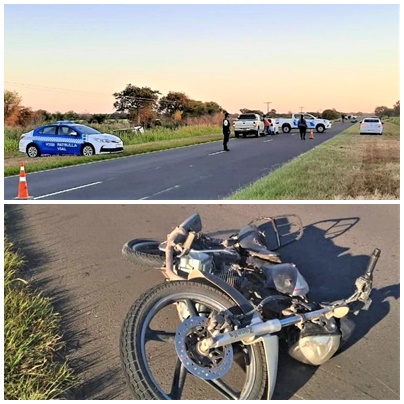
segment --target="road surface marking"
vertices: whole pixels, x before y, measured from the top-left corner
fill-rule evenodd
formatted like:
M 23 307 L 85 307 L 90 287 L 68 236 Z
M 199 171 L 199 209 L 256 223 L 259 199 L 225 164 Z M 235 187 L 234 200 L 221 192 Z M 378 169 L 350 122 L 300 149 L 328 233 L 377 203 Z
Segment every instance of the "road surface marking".
M 226 153 L 226 151 L 220 151 L 218 152 L 210 153 L 209 156 L 218 155 L 216 154 Z
M 172 190 L 180 187 L 180 185 L 176 185 L 174 186 L 169 188 L 158 192 L 146 197 L 141 198 L 138 200 L 143 200 L 148 199 L 152 197 L 163 193 L 168 192 Z
M 298 134 L 297 133 L 293 133 L 290 135 L 294 136 Z
M 274 140 L 272 139 L 268 139 L 270 140 L 266 140 L 263 142 L 270 142 Z
M 44 195 L 38 197 L 34 197 L 35 200 L 38 199 L 46 198 L 47 197 L 56 195 L 72 191 L 87 187 L 103 183 L 101 182 L 94 182 L 96 183 L 92 183 L 76 187 L 60 191 Z

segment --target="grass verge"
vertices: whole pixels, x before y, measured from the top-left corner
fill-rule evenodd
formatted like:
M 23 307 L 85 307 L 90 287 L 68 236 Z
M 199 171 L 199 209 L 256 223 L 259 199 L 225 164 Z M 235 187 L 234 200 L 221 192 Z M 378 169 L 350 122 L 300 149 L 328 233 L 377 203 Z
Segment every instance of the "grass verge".
M 67 363 L 62 361 L 60 356 L 64 346 L 59 329 L 59 315 L 53 311 L 50 300 L 32 291 L 26 281 L 19 278 L 18 274 L 23 262 L 22 258 L 14 251 L 12 244 L 5 239 L 4 244 L 4 400 L 42 400 L 62 398 L 64 393 L 72 387 L 75 382 L 75 377 Z
M 399 171 L 400 166 L 399 120 L 385 121 L 384 136 L 368 135 L 359 135 L 359 124 L 352 126 L 342 133 L 311 151 L 306 153 L 250 186 L 235 193 L 228 198 L 234 200 L 296 200 L 359 199 L 399 199 L 400 176 Z
M 116 158 L 175 148 L 211 142 L 221 140 L 223 136 L 216 127 L 193 127 L 195 128 L 172 131 L 169 136 L 167 131 L 157 132 L 153 134 L 149 134 L 145 136 L 141 135 L 134 139 L 130 145 L 124 140 L 125 148 L 125 152 L 111 155 L 99 155 L 89 158 L 85 158 L 81 156 L 49 156 L 36 159 L 29 159 L 21 153 L 15 152 L 10 152 L 5 155 L 4 168 L 4 176 L 17 175 L 20 169 L 19 165 L 21 161 L 29 161 L 25 167 L 27 172 L 32 172 L 55 168 L 81 164 L 96 161 Z

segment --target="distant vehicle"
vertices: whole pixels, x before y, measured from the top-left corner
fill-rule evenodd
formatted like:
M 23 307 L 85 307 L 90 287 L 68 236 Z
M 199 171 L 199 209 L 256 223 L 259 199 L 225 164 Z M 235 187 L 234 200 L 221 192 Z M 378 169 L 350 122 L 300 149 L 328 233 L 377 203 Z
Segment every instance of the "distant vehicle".
M 351 123 L 355 123 L 358 122 L 358 117 L 356 116 L 351 116 Z
M 247 113 L 245 114 L 241 114 L 233 123 L 234 133 L 236 138 L 239 138 L 241 134 L 244 138 L 245 137 L 250 134 L 256 135 L 256 137 L 265 135 L 264 130 L 264 124 L 263 120 L 259 114 L 251 113 Z
M 375 134 L 382 135 L 383 133 L 383 122 L 377 117 L 371 117 L 367 118 L 364 118 L 361 123 L 360 128 L 360 134 Z
M 123 141 L 118 137 L 114 135 L 102 133 L 92 127 L 67 121 L 59 121 L 54 124 L 41 126 L 27 133 L 21 134 L 19 145 L 19 151 L 28 155 L 28 157 L 33 158 L 43 155 L 77 155 L 90 156 L 96 154 L 102 154 L 123 152 Z
M 331 128 L 332 124 L 329 120 L 318 118 L 310 114 L 304 113 L 296 113 L 292 114 L 291 118 L 277 118 L 276 122 L 282 129 L 283 133 L 289 133 L 293 129 L 298 129 L 298 122 L 302 114 L 307 123 L 308 129 L 315 129 L 316 132 L 323 133 L 327 129 Z

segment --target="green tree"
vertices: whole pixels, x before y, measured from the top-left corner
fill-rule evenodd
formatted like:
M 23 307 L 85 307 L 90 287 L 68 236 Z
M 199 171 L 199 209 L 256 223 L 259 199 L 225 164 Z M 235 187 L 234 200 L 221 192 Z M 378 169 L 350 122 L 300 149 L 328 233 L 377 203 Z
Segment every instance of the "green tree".
M 271 118 L 275 118 L 277 113 L 278 112 L 274 109 L 271 109 L 267 115 L 267 116 Z
M 31 108 L 27 107 L 20 107 L 19 109 L 18 118 L 16 123 L 21 126 L 25 127 L 31 123 L 34 119 L 35 117 L 33 112 Z
M 341 114 L 334 109 L 326 109 L 322 112 L 321 116 L 324 120 L 325 119 L 331 120 L 339 118 Z
M 169 92 L 166 96 L 162 97 L 159 101 L 159 106 L 158 111 L 170 117 L 171 117 L 178 111 L 184 112 L 188 106 L 191 100 L 185 93 L 179 92 Z
M 393 109 L 391 109 L 385 106 L 380 106 L 376 107 L 374 112 L 376 116 L 381 117 L 386 116 L 388 117 L 393 115 L 394 113 Z
M 74 121 L 78 119 L 79 117 L 79 115 L 75 112 L 71 110 L 64 113 L 64 119 Z
M 108 115 L 106 114 L 93 114 L 90 119 L 89 122 L 89 123 L 93 123 L 94 122 L 99 124 L 103 124 L 106 120 Z
M 209 115 L 215 115 L 215 114 L 223 112 L 223 108 L 218 104 L 216 102 L 210 101 L 205 103 L 206 110 Z
M 394 116 L 400 116 L 400 100 L 396 102 L 393 107 Z
M 206 105 L 202 101 L 190 100 L 184 111 L 183 117 L 197 117 L 205 115 L 207 115 L 207 109 Z
M 61 120 L 65 120 L 65 114 L 60 112 L 61 111 L 58 111 L 52 114 L 52 116 L 53 120 L 57 121 Z
M 148 87 L 138 87 L 131 84 L 128 84 L 126 88 L 120 92 L 117 92 L 113 94 L 116 100 L 114 106 L 118 112 L 128 112 L 130 120 L 135 121 L 139 124 L 142 118 L 142 111 L 145 110 L 156 110 L 158 107 L 158 95 L 161 93 Z
M 35 112 L 37 116 L 39 121 L 46 122 L 51 121 L 52 117 L 52 114 L 46 110 L 40 109 L 36 111 Z
M 5 124 L 14 124 L 18 118 L 19 111 L 21 99 L 17 92 L 13 91 L 5 90 L 4 93 L 4 120 Z

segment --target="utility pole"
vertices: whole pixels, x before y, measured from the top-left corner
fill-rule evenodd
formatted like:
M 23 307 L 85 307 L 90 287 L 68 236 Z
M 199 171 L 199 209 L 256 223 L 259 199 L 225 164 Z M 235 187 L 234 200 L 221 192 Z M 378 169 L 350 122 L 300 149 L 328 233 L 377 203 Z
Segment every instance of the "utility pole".
M 271 102 L 263 102 L 267 104 L 267 115 L 269 112 L 269 104 L 273 103 Z
M 300 107 L 301 111 L 299 112 L 303 112 L 303 110 L 304 106 L 302 106 Z

